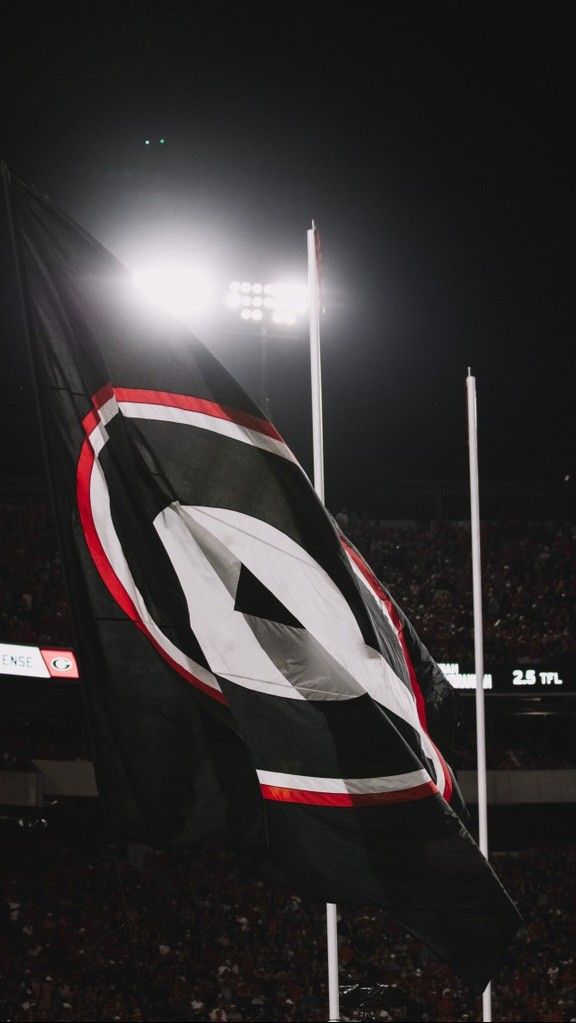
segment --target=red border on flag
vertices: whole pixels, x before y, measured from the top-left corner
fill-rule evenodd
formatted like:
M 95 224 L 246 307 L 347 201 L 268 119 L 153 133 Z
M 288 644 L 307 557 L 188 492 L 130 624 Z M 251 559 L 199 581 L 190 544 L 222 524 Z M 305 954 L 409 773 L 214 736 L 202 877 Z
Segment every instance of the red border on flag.
M 396 608 L 388 595 L 371 569 L 355 549 L 349 544 L 344 536 L 340 534 L 340 541 L 343 548 L 355 564 L 374 593 L 382 600 L 386 607 L 397 634 L 407 668 L 421 726 L 428 736 L 433 745 L 440 762 L 444 777 L 444 798 L 448 803 L 452 795 L 453 787 L 451 772 L 444 758 L 430 737 L 427 723 L 425 701 L 408 649 L 404 632 L 404 627 Z
M 84 419 L 82 424 L 88 435 L 82 446 L 77 467 L 77 497 L 80 519 L 89 550 L 100 577 L 116 602 L 128 617 L 144 635 L 164 660 L 187 681 L 216 701 L 227 706 L 227 701 L 222 693 L 203 682 L 173 659 L 150 632 L 140 617 L 137 609 L 131 597 L 118 577 L 103 548 L 95 526 L 90 499 L 90 481 L 95 462 L 95 455 L 88 438 L 90 433 L 101 423 L 96 411 L 91 411 Z M 114 395 L 118 398 L 120 392 L 124 401 L 142 401 L 141 395 L 154 395 L 154 403 L 161 404 L 160 397 L 165 392 L 156 392 L 121 389 L 114 390 L 108 385 L 99 390 L 92 400 L 96 410 Z M 163 403 L 178 406 L 177 399 L 187 397 L 178 395 L 166 395 L 167 400 Z
M 377 793 L 360 793 L 324 792 L 261 784 L 260 788 L 264 798 L 273 801 L 296 803 L 311 805 L 339 807 L 359 807 L 375 805 L 392 804 L 423 799 L 438 793 L 438 788 L 432 780 L 410 788 Z

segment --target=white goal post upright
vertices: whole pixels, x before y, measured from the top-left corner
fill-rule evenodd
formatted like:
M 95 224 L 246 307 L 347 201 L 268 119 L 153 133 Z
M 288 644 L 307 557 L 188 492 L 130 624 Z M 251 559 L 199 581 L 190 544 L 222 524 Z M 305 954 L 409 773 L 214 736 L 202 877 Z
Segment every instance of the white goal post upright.
M 466 381 L 467 399 L 470 488 L 472 567 L 473 595 L 474 649 L 476 684 L 475 690 L 476 710 L 478 806 L 479 825 L 479 847 L 484 856 L 488 859 L 487 791 L 484 690 L 483 686 L 484 674 L 482 604 L 481 561 L 478 465 L 477 426 L 476 381 L 469 367 Z M 491 985 L 488 984 L 482 995 L 482 1023 L 491 1023 L 492 1018 L 491 995 Z
M 320 349 L 320 287 L 317 251 L 317 230 L 313 220 L 312 225 L 307 232 L 308 282 L 308 301 L 310 344 L 312 415 L 314 489 L 323 504 L 325 499 L 324 482 L 321 358 Z M 326 903 L 326 910 L 328 975 L 329 1021 L 340 1021 L 339 993 L 337 916 L 337 906 L 333 903 Z

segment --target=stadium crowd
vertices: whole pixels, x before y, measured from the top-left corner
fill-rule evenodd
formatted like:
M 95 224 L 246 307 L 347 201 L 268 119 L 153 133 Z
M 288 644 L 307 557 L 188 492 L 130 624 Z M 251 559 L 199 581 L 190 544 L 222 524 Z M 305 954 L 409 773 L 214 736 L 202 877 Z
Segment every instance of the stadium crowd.
M 0 535 L 2 539 L 0 546 L 0 641 L 21 644 L 71 646 L 71 627 L 59 553 L 48 505 L 45 501 L 30 500 L 16 504 L 0 503 Z
M 64 831 L 22 818 L 18 828 L 7 814 L 2 829 L 2 933 L 0 937 L 0 1012 L 6 1020 L 191 1020 L 204 1021 L 321 1020 L 327 1011 L 324 905 L 276 889 L 239 871 L 232 854 L 212 844 L 201 852 L 186 850 L 158 853 L 135 848 L 121 861 L 101 839 L 101 831 L 74 814 L 93 815 L 93 809 L 69 809 L 76 824 Z M 576 650 L 575 607 L 575 529 L 571 525 L 509 522 L 483 523 L 486 659 L 516 661 L 574 657 Z M 501 1020 L 576 1020 L 576 855 L 568 846 L 499 854 L 497 870 L 525 916 L 517 953 L 502 970 L 494 985 L 494 1015 Z M 340 512 L 338 522 L 392 592 L 438 660 L 471 662 L 472 639 L 468 528 L 459 523 L 394 524 Z M 375 909 L 338 907 L 343 1020 L 479 1020 L 479 1005 L 429 952 Z M 71 628 L 59 557 L 47 504 L 33 501 L 22 504 L 0 504 L 0 642 L 71 645 Z M 20 769 L 33 757 L 72 759 L 88 756 L 77 686 L 58 706 L 15 704 L 0 716 L 0 769 Z M 515 748 L 509 727 L 495 728 L 488 746 L 489 768 L 574 766 L 574 756 L 553 739 L 540 745 L 541 763 L 519 742 Z M 457 738 L 455 767 L 475 766 L 474 724 L 469 716 Z
M 4 835 L 3 869 L 5 926 L 0 941 L 0 1012 L 5 1020 L 196 1020 L 200 1021 L 319 1020 L 326 1018 L 325 905 L 272 888 L 239 872 L 231 854 L 212 844 L 199 853 L 181 850 L 117 861 L 108 847 L 88 841 L 80 820 L 77 836 L 14 828 Z M 514 954 L 494 983 L 494 1018 L 503 1021 L 567 1021 L 576 1018 L 576 857 L 573 849 L 540 848 L 497 856 L 497 869 L 525 918 Z M 377 909 L 340 907 L 339 952 L 343 1020 L 479 1020 L 479 1002 L 469 998 L 449 970 Z M 133 944 L 131 952 L 127 919 Z
M 576 652 L 576 525 L 565 523 L 534 523 L 508 520 L 482 523 L 485 660 L 494 662 L 512 660 L 516 663 L 575 656 Z M 424 525 L 396 524 L 342 511 L 336 516 L 341 526 L 394 596 L 438 661 L 473 661 L 469 527 L 466 523 L 434 522 Z M 0 638 L 0 642 L 72 645 L 72 634 L 60 560 L 47 502 L 35 500 L 17 504 L 0 503 Z
M 512 661 L 518 663 L 573 656 L 576 652 L 576 526 L 571 523 L 534 523 L 514 519 L 482 522 L 484 646 L 486 662 Z M 337 515 L 338 522 L 394 596 L 438 661 L 473 661 L 473 640 L 470 535 L 468 523 L 432 522 L 423 527 L 409 524 L 396 525 L 343 511 Z
M 483 523 L 484 635 L 486 664 L 509 660 L 517 664 L 576 659 L 576 526 L 565 523 L 535 523 L 507 520 Z M 473 663 L 469 529 L 466 523 L 432 522 L 421 526 L 413 522 L 393 523 L 341 511 L 337 517 L 339 524 L 384 581 L 438 661 Z M 0 642 L 71 646 L 72 633 L 60 559 L 48 504 L 44 501 L 30 500 L 20 503 L 0 503 Z M 67 705 L 61 702 L 56 711 L 48 706 L 21 707 L 0 715 L 0 766 L 6 769 L 22 767 L 30 758 L 81 759 L 89 755 L 82 724 L 81 698 L 70 695 Z M 512 739 L 508 720 L 505 728 L 498 728 L 498 717 L 488 709 L 488 766 L 493 769 L 574 767 L 576 760 L 576 747 L 550 715 L 545 730 L 527 739 L 528 729 L 524 728 Z M 475 767 L 475 730 L 473 721 L 464 720 L 456 739 L 455 767 Z

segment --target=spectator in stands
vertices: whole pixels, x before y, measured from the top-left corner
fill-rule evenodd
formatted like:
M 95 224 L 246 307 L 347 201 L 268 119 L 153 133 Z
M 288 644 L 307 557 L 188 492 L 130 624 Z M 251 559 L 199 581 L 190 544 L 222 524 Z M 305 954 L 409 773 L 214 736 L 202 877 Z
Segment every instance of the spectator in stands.
M 121 875 L 138 963 L 131 958 L 115 864 L 84 833 L 65 838 L 47 829 L 38 834 L 22 831 L 4 834 L 7 922 L 0 940 L 0 999 L 2 1018 L 14 1020 L 142 1020 L 145 1011 L 153 1019 L 253 1021 L 264 1020 L 316 1020 L 324 1018 L 327 1001 L 324 904 L 287 894 L 240 875 L 231 856 L 212 844 L 199 855 L 183 850 L 149 855 L 140 872 L 122 862 Z M 576 858 L 573 848 L 536 848 L 521 853 L 496 855 L 498 873 L 517 900 L 526 922 L 514 958 L 496 979 L 493 992 L 495 1018 L 504 1021 L 573 1019 L 576 1002 Z M 372 907 L 340 908 L 340 959 L 343 1019 L 477 1020 L 479 1003 L 470 1000 L 452 974 L 412 937 L 386 920 L 384 912 Z

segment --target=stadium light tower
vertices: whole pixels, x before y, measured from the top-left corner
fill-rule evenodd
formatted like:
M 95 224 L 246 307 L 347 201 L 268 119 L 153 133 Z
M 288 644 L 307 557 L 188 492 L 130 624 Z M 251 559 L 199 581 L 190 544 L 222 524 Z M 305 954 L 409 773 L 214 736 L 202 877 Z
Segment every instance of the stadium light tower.
M 296 327 L 305 315 L 307 308 L 307 290 L 305 284 L 292 280 L 264 283 L 238 279 L 230 283 L 225 299 L 225 306 L 248 326 L 253 328 L 257 323 L 262 352 L 261 365 L 261 385 L 263 397 L 264 412 L 269 418 L 270 408 L 268 378 L 269 340 L 283 336 L 289 338 L 294 336 L 289 329 Z

